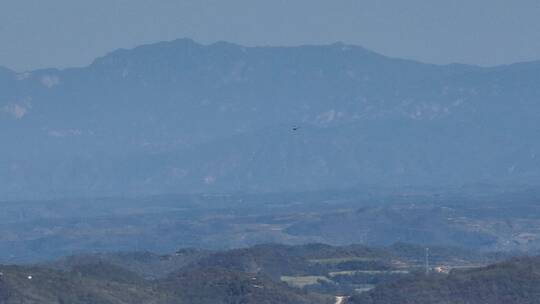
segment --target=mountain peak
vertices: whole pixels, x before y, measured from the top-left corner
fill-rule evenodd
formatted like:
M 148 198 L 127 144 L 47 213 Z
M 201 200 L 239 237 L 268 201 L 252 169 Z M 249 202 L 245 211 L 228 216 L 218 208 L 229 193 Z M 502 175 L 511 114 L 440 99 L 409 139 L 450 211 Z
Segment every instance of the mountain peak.
M 92 193 L 123 191 L 147 193 L 179 191 L 275 191 L 346 187 L 367 183 L 424 185 L 459 184 L 472 182 L 505 183 L 512 180 L 530 184 L 539 181 L 538 158 L 540 147 L 535 137 L 538 132 L 538 66 L 533 64 L 497 69 L 479 69 L 460 66 L 439 66 L 385 57 L 360 47 L 338 42 L 323 46 L 269 47 L 243 47 L 225 42 L 203 45 L 187 38 L 113 52 L 97 60 L 89 67 L 65 71 L 42 71 L 16 82 L 13 75 L 0 80 L 0 119 L 14 129 L 4 134 L 6 142 L 18 142 L 2 149 L 0 156 L 27 159 L 20 151 L 31 151 L 34 143 L 44 141 L 52 158 L 66 152 L 66 159 L 80 155 L 96 155 L 95 160 L 66 162 L 75 167 L 65 172 L 86 172 L 67 181 L 63 172 L 56 174 L 54 185 L 70 185 L 57 191 L 88 191 L 85 182 L 93 185 Z M 0 189 L 0 195 L 15 189 L 33 189 L 49 177 L 49 170 L 35 171 L 40 166 L 14 167 L 13 171 L 0 174 L 0 180 L 8 181 Z M 103 164 L 117 161 L 116 156 L 102 156 L 102 150 L 138 159 L 132 165 L 122 156 L 117 170 Z M 512 143 L 513 150 L 497 149 L 503 135 L 505 140 Z M 177 155 L 159 160 L 153 156 L 163 152 Z M 54 168 L 68 168 L 67 164 L 57 163 Z M 126 168 L 137 167 L 136 174 Z M 497 134 L 502 125 L 505 134 Z M 99 170 L 89 170 L 95 163 Z M 487 127 L 494 132 L 484 134 Z M 443 162 L 436 155 L 445 155 Z
M 249 47 L 225 41 L 219 41 L 209 44 L 201 44 L 189 38 L 183 38 L 174 40 L 143 45 L 132 49 L 119 49 L 95 60 L 91 66 L 107 65 L 116 62 L 122 62 L 128 59 L 133 61 L 136 57 L 142 60 L 148 60 L 151 58 L 161 58 L 161 60 L 174 60 L 184 56 L 195 55 L 205 51 L 214 53 L 235 51 L 244 52 L 249 49 L 258 50 L 273 50 L 278 49 L 286 51 L 320 50 L 349 51 L 353 51 L 357 54 L 367 55 L 371 55 L 379 57 L 383 56 L 361 46 L 353 45 L 342 42 L 336 42 L 331 44 L 317 45 L 284 46 L 280 47 L 266 46 Z

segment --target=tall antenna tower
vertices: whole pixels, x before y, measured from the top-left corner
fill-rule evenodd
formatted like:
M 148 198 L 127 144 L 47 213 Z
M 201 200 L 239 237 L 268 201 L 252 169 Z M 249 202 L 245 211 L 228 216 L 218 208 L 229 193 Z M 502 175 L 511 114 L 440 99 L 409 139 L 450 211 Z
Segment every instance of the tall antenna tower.
M 425 248 L 425 269 L 426 275 L 430 273 L 429 256 L 429 248 Z

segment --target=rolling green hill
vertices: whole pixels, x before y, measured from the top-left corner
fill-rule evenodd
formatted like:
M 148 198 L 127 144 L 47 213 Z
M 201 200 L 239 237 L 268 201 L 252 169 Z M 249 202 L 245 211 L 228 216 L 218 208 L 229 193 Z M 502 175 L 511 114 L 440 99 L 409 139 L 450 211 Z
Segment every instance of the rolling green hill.
M 540 290 L 540 258 L 517 259 L 485 268 L 462 270 L 468 267 L 478 267 L 499 260 L 504 257 L 455 248 L 431 247 L 431 266 L 444 266 L 452 270 L 449 275 L 433 274 L 426 278 L 421 272 L 423 265 L 424 247 L 400 243 L 390 247 L 371 248 L 359 245 L 333 246 L 322 244 L 311 244 L 295 246 L 275 244 L 265 244 L 252 247 L 225 251 L 207 251 L 191 249 L 181 249 L 173 254 L 161 255 L 145 252 L 87 254 L 65 258 L 55 262 L 31 266 L 0 266 L 0 304 L 102 304 L 146 303 L 165 304 L 237 304 L 264 303 L 273 304 L 334 303 L 337 296 L 352 296 L 348 303 L 359 304 L 414 303 L 536 303 L 527 301 Z M 504 299 L 510 302 L 465 302 L 476 292 L 487 299 Z M 435 299 L 441 302 L 430 302 Z
M 62 271 L 39 267 L 2 266 L 0 280 L 0 304 L 7 304 L 144 304 L 191 304 L 220 303 L 225 304 L 248 303 L 292 303 L 331 303 L 333 298 L 306 292 L 292 288 L 283 283 L 245 273 L 221 269 L 199 269 L 187 272 L 179 272 L 161 280 L 144 280 L 134 273 L 116 266 L 99 262 L 101 263 L 78 265 L 70 271 Z
M 333 297 L 306 293 L 290 287 L 284 283 L 274 281 L 264 276 L 228 270 L 220 268 L 207 268 L 193 271 L 183 272 L 176 273 L 161 281 L 159 285 L 161 289 L 171 293 L 175 296 L 182 299 L 185 303 L 200 304 L 267 303 L 294 304 L 323 303 L 333 303 Z
M 352 297 L 347 303 L 352 304 L 466 304 L 532 304 L 540 303 L 540 257 L 534 258 L 520 258 L 478 269 L 454 271 L 447 275 L 439 274 L 421 275 L 409 277 L 403 280 L 381 285 L 369 292 Z
M 162 280 L 178 273 L 197 273 L 201 271 L 220 269 L 225 273 L 239 273 L 268 278 L 275 282 L 285 282 L 290 286 L 307 291 L 332 295 L 342 294 L 349 295 L 368 290 L 382 283 L 395 281 L 424 268 L 425 247 L 401 243 L 388 247 L 373 248 L 359 245 L 339 246 L 331 246 L 323 244 L 311 244 L 294 246 L 277 244 L 266 244 L 224 251 L 204 251 L 192 249 L 182 249 L 171 255 L 160 255 L 149 253 L 116 253 L 73 256 L 46 265 L 55 269 L 74 272 L 84 271 L 85 275 L 96 276 L 106 274 L 107 279 L 114 278 L 118 280 L 118 274 L 127 279 L 132 276 L 122 274 L 122 271 L 108 270 L 100 271 L 94 270 L 108 264 L 113 268 L 126 269 L 135 273 L 144 278 Z M 504 256 L 485 254 L 459 248 L 439 247 L 432 247 L 430 258 L 432 265 L 456 268 L 483 265 L 502 260 Z
M 126 271 L 115 273 L 118 269 L 114 267 L 105 267 L 105 265 L 96 265 L 97 267 L 91 271 L 91 275 L 84 272 L 91 269 L 69 272 L 62 272 L 39 267 L 0 266 L 1 275 L 0 280 L 0 303 L 5 304 L 87 304 L 100 303 L 104 304 L 145 303 L 167 303 L 171 298 L 165 293 L 158 292 L 148 283 L 137 280 L 137 276 Z M 100 275 L 96 275 L 99 271 L 103 271 Z

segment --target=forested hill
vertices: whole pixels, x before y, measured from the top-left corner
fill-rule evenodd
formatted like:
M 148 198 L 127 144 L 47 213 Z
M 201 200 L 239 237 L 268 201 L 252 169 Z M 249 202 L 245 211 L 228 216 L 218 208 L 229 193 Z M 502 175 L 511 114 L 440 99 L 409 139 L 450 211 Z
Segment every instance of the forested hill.
M 106 304 L 214 304 L 218 303 L 227 304 L 243 303 L 250 304 L 262 303 L 275 304 L 329 304 L 333 303 L 333 297 L 304 292 L 290 287 L 284 283 L 272 281 L 262 276 L 219 269 L 200 269 L 185 273 L 176 273 L 166 279 L 154 281 L 144 280 L 135 274 L 112 265 L 104 263 L 79 265 L 67 272 L 38 267 L 0 266 L 0 304 L 7 304 L 93 304 L 97 303 Z
M 480 304 L 484 303 L 495 304 L 533 304 L 540 303 L 540 258 L 521 258 L 483 268 L 470 270 L 456 270 L 447 275 L 440 274 L 420 275 L 396 282 L 381 285 L 369 292 L 351 298 L 347 303 L 354 304 L 465 304 Z

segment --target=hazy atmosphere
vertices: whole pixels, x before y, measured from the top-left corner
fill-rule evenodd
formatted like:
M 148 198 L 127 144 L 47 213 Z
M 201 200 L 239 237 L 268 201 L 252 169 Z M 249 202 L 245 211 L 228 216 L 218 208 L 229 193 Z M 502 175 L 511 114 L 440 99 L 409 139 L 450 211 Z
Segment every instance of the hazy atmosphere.
M 202 0 L 198 1 L 182 0 L 106 0 L 84 1 L 62 0 L 5 0 L 0 2 L 0 65 L 19 71 L 39 68 L 84 66 L 90 63 L 93 59 L 117 48 L 129 48 L 148 43 L 185 37 L 204 43 L 210 43 L 222 40 L 248 46 L 273 45 L 327 44 L 339 41 L 362 46 L 389 56 L 412 59 L 430 63 L 463 63 L 479 65 L 495 65 L 540 59 L 540 0 L 522 0 L 511 2 L 504 0 L 457 0 L 453 1 L 433 0 L 341 0 L 337 1 L 315 0 L 272 1 L 250 0 Z
M 301 0 L 295 1 L 221 0 L 212 1 L 72 0 L 0 1 L 0 304 L 540 304 L 540 1 Z

